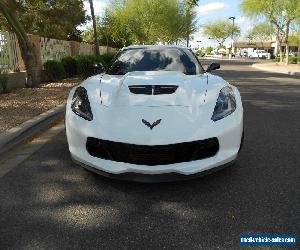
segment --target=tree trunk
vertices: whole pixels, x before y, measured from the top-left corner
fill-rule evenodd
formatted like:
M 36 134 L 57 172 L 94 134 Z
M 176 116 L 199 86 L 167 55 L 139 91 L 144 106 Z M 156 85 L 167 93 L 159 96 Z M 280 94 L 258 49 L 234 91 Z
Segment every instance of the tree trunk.
M 300 62 L 300 42 L 298 42 L 298 52 L 297 56 L 298 58 L 298 62 Z
M 21 52 L 22 58 L 24 62 L 26 68 L 27 74 L 27 78 L 26 87 L 32 87 L 36 86 L 41 82 L 41 78 L 40 73 L 37 67 L 38 57 L 36 50 L 33 44 L 26 33 L 19 21 L 15 8 L 13 8 L 14 3 L 12 2 L 7 3 L 6 1 L 0 0 L 0 10 L 6 19 L 8 23 L 17 36 Z
M 288 65 L 289 63 L 289 45 L 287 41 L 286 43 L 286 47 L 285 45 L 286 49 L 286 53 L 285 64 Z
M 280 62 L 283 62 L 283 56 L 282 47 L 280 43 L 279 48 L 280 58 Z
M 189 38 L 190 38 L 188 33 L 186 40 L 186 46 L 189 47 Z
M 286 25 L 285 39 L 286 47 L 285 45 L 286 49 L 286 65 L 290 64 L 289 63 L 289 30 L 290 22 L 288 21 Z
M 94 10 L 93 0 L 89 0 L 91 13 L 93 25 L 94 36 L 95 48 L 95 54 L 98 55 L 100 54 L 99 45 L 98 35 L 97 32 L 97 27 L 95 15 Z
M 278 34 L 277 35 L 277 43 L 279 46 L 279 52 L 280 58 L 280 62 L 283 62 L 283 58 L 282 45 L 282 40 L 280 40 L 280 38 Z
M 283 56 L 282 47 L 283 39 L 283 35 L 280 28 L 276 22 L 273 22 L 271 23 L 275 25 L 277 29 L 276 34 L 276 40 L 278 45 L 279 43 L 279 47 L 280 61 L 282 64 L 283 60 Z
M 37 56 L 36 49 L 31 42 L 30 40 L 29 43 L 24 46 L 20 42 L 20 48 L 23 60 L 24 60 L 25 68 L 26 66 L 27 76 L 26 87 L 34 87 L 38 85 L 41 81 L 41 73 L 40 69 L 37 68 L 37 63 L 38 59 Z

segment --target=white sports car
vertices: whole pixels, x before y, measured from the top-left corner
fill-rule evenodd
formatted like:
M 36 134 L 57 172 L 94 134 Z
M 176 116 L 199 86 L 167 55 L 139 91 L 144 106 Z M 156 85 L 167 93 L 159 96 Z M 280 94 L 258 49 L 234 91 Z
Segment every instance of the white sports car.
M 220 77 L 210 74 L 211 70 L 217 69 L 221 66 L 216 63 L 212 63 L 205 72 L 199 61 L 190 49 L 179 46 L 131 46 L 122 49 L 115 58 L 111 67 L 104 73 L 88 78 L 79 86 L 71 90 L 67 103 L 66 114 L 66 131 L 69 148 L 72 158 L 76 162 L 93 171 L 116 178 L 140 181 L 168 181 L 180 178 L 194 177 L 233 163 L 237 157 L 243 141 L 243 109 L 239 90 Z

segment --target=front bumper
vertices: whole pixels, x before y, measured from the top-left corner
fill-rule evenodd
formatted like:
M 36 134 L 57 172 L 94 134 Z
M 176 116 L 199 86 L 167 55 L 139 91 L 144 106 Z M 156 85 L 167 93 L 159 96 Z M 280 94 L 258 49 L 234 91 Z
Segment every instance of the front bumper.
M 158 174 L 147 174 L 131 172 L 127 172 L 119 174 L 114 174 L 100 170 L 96 168 L 86 165 L 72 157 L 73 162 L 77 164 L 90 171 L 108 178 L 119 180 L 135 181 L 136 182 L 150 183 L 171 182 L 175 181 L 188 180 L 198 178 L 212 173 L 220 170 L 226 167 L 228 167 L 234 164 L 235 160 L 232 161 L 220 166 L 216 167 L 197 173 L 189 175 L 180 174 L 175 172 Z
M 86 129 L 78 129 L 79 126 L 75 123 L 71 123 L 67 120 L 66 125 L 69 148 L 72 158 L 77 162 L 84 166 L 88 166 L 91 170 L 99 172 L 105 175 L 115 175 L 115 176 L 127 179 L 144 179 L 143 175 L 156 175 L 154 176 L 163 175 L 163 180 L 165 174 L 178 175 L 183 175 L 180 179 L 185 176 L 187 177 L 191 176 L 192 178 L 196 174 L 210 170 L 213 170 L 224 165 L 230 164 L 237 158 L 241 144 L 241 140 L 243 131 L 243 126 L 242 119 L 240 123 L 233 123 L 225 129 L 221 131 L 217 128 L 207 131 L 207 136 L 214 136 L 218 138 L 219 144 L 219 149 L 216 155 L 204 159 L 163 165 L 140 165 L 114 161 L 102 159 L 89 154 L 86 147 L 87 138 L 90 136 L 95 136 L 97 132 Z M 132 174 L 136 177 L 131 178 Z M 207 138 L 199 138 L 203 140 Z
M 204 108 L 199 108 L 195 109 L 186 107 L 136 107 L 109 109 L 100 105 L 93 107 L 94 120 L 90 122 L 84 120 L 73 113 L 70 108 L 67 108 L 66 115 L 66 129 L 69 148 L 72 158 L 77 162 L 93 170 L 101 173 L 105 175 L 125 176 L 132 175 L 144 176 L 146 175 L 158 177 L 158 175 L 183 175 L 180 177 L 192 177 L 196 174 L 210 170 L 232 163 L 237 157 L 240 148 L 243 129 L 243 111 L 241 106 L 232 114 L 225 118 L 216 122 L 210 121 L 211 111 Z M 139 145 L 163 145 L 196 141 L 211 138 L 217 138 L 219 143 L 219 149 L 216 155 L 204 159 L 163 165 L 141 165 L 107 160 L 93 156 L 87 151 L 86 144 L 89 137 L 97 138 L 114 142 L 129 143 Z M 161 117 L 162 121 L 160 125 L 151 130 L 142 123 L 141 119 L 146 117 L 150 121 L 154 121 Z

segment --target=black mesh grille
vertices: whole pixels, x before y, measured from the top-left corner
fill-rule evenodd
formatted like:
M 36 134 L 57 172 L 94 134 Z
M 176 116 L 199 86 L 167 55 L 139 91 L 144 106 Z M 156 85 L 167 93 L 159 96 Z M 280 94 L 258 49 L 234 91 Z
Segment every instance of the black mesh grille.
M 217 138 L 212 138 L 204 140 L 176 144 L 162 145 L 151 146 L 145 145 L 139 145 L 115 142 L 88 137 L 86 147 L 90 155 L 103 159 L 134 164 L 141 165 L 162 165 L 193 161 L 213 157 L 219 151 L 219 143 Z
M 176 89 L 177 91 L 178 86 L 172 85 L 133 85 L 128 87 L 131 93 L 136 94 L 152 95 L 171 94 L 175 93 Z

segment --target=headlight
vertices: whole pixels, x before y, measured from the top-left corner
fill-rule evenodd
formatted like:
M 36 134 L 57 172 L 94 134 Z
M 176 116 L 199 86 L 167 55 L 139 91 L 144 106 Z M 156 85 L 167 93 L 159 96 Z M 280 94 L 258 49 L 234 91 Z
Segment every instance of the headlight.
M 235 96 L 231 87 L 227 86 L 223 88 L 222 88 L 219 94 L 216 105 L 214 109 L 214 112 L 211 119 L 214 121 L 217 121 L 233 113 L 236 109 L 236 103 Z
M 90 104 L 87 93 L 86 89 L 82 87 L 78 87 L 75 91 L 75 92 L 72 99 L 71 108 L 74 113 L 83 118 L 86 120 L 90 121 L 93 120 L 93 115 L 91 109 Z

